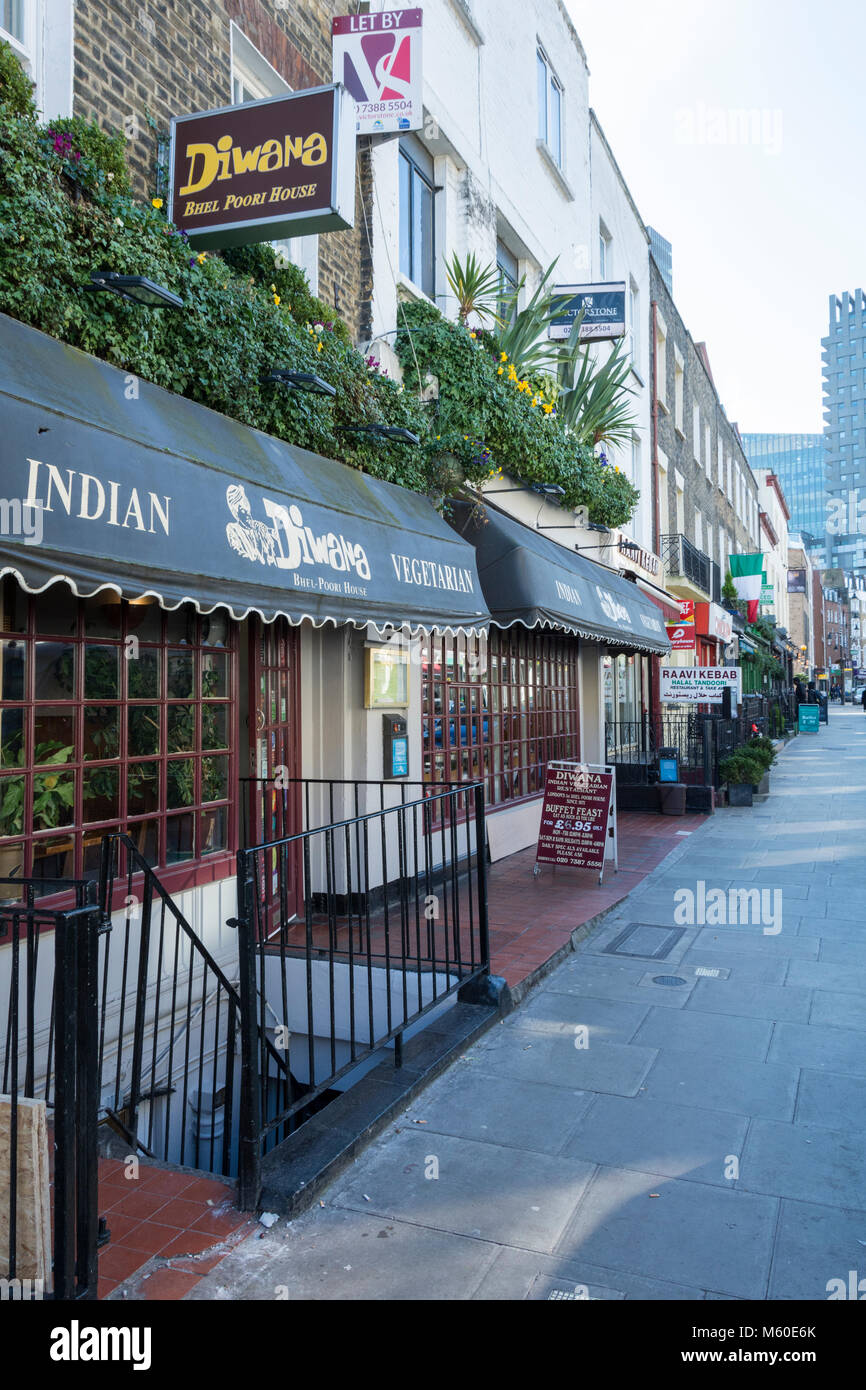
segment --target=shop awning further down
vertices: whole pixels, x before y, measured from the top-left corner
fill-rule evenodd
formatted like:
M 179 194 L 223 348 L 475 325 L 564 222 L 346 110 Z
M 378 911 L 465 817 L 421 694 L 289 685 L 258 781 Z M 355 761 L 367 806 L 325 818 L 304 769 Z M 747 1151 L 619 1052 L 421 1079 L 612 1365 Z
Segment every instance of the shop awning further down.
M 0 314 L 0 487 L 6 511 L 0 531 L 0 573 L 12 573 L 32 592 L 63 579 L 82 597 L 110 588 L 129 599 L 153 594 L 167 609 L 191 600 L 202 613 L 225 606 L 238 620 L 253 611 L 268 622 L 281 613 L 291 621 L 460 630 L 486 626 L 489 618 L 481 593 L 473 548 L 454 533 L 426 498 L 288 444 L 137 378 Z
M 475 546 L 482 591 L 493 620 L 497 625 L 551 626 L 612 645 L 665 655 L 670 650 L 660 609 L 638 590 L 636 585 L 609 570 L 543 536 L 486 504 L 483 513 L 463 502 L 455 507 L 453 523 L 461 535 Z

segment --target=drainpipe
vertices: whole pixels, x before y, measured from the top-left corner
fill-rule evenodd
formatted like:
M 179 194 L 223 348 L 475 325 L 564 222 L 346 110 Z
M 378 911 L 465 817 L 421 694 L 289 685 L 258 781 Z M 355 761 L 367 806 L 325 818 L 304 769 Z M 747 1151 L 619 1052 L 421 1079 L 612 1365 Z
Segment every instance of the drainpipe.
M 653 527 L 655 553 L 661 558 L 660 543 L 660 512 L 658 450 L 658 404 L 657 381 L 657 301 L 651 300 L 651 329 L 652 333 L 651 410 L 652 469 L 653 487 Z M 651 661 L 650 697 L 651 703 L 651 718 L 660 707 L 659 694 L 659 669 L 660 661 L 658 657 Z M 664 583 L 664 574 L 662 570 L 662 586 Z
M 652 453 L 654 517 L 653 519 L 655 548 L 656 554 L 660 554 L 660 510 L 658 454 L 658 405 L 657 382 L 657 301 L 653 300 L 651 304 L 652 346 L 652 376 L 651 380 L 652 402 Z

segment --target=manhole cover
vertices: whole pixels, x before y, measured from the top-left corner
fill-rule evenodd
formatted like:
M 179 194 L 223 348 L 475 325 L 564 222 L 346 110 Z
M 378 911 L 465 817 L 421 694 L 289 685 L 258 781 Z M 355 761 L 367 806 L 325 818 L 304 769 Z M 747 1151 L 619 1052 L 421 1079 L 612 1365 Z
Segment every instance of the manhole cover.
M 636 923 L 628 926 L 601 953 L 618 954 L 622 956 L 641 957 L 661 960 L 666 958 L 684 933 L 685 927 L 671 928 L 647 924 Z
M 664 986 L 680 986 L 686 984 L 686 980 L 681 977 L 665 975 L 653 977 L 653 983 Z

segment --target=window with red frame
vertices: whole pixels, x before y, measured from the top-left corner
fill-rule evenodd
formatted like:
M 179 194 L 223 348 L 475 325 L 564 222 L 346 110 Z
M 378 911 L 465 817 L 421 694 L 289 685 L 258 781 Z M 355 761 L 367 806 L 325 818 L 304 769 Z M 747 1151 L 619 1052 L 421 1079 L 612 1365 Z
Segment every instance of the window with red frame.
M 98 874 L 101 838 L 106 832 L 124 829 L 150 864 L 163 868 L 203 859 L 234 848 L 233 809 L 236 627 L 224 612 L 199 617 L 191 604 L 167 613 L 155 601 L 121 602 L 112 591 L 81 601 L 60 583 L 38 596 L 27 596 L 12 579 L 6 578 L 0 594 L 0 877 L 89 878 Z
M 484 779 L 488 806 L 542 793 L 546 767 L 549 760 L 579 757 L 578 639 L 515 627 L 476 635 L 429 638 L 422 649 L 423 768 L 425 781 L 462 782 Z

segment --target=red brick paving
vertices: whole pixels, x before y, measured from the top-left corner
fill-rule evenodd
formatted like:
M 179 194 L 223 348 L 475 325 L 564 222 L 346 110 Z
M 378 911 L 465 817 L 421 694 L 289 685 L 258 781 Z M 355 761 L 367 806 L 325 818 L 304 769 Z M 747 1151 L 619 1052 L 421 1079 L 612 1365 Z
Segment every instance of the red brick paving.
M 706 821 L 703 815 L 672 817 L 634 812 L 618 813 L 618 874 L 609 861 L 605 866 L 603 883 L 599 887 L 597 872 L 540 866 L 540 875 L 534 877 L 535 848 L 524 850 L 488 867 L 488 906 L 492 973 L 502 976 L 512 988 L 541 966 L 568 941 L 572 932 L 603 910 L 625 898 L 682 840 L 681 832 L 691 832 Z

